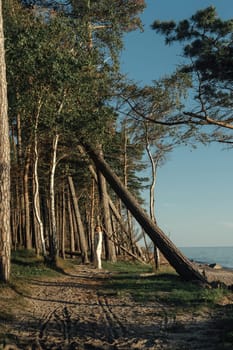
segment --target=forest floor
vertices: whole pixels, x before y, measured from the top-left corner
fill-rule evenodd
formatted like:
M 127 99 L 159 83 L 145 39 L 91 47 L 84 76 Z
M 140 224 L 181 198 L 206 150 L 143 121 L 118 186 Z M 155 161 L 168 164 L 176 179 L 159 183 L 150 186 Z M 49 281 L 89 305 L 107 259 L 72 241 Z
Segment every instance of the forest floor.
M 186 310 L 168 303 L 154 300 L 135 301 L 131 294 L 115 292 L 111 289 L 106 289 L 106 285 L 116 273 L 105 270 L 97 270 L 90 266 L 78 265 L 62 274 L 54 277 L 30 277 L 27 281 L 23 280 L 24 286 L 17 285 L 10 288 L 0 288 L 0 349 L 9 350 L 23 349 L 28 350 L 62 349 L 91 350 L 135 349 L 146 350 L 158 349 L 171 350 L 194 350 L 233 349 L 232 345 L 227 346 L 223 337 L 224 319 L 227 308 L 233 308 L 233 295 L 229 294 L 216 308 L 205 307 Z M 6 317 L 8 308 L 12 309 L 14 305 L 14 316 Z

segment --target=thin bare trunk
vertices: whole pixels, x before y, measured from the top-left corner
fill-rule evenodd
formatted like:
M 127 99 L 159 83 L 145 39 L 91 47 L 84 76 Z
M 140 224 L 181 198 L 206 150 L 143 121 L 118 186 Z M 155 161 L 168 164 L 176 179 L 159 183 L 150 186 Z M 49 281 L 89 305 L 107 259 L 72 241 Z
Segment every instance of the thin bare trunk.
M 70 194 L 68 191 L 68 197 L 67 206 L 69 222 L 70 241 L 70 247 L 71 253 L 75 252 L 75 244 L 74 227 L 72 214 L 72 210 Z M 72 254 L 71 254 L 71 258 L 73 257 Z
M 2 1 L 0 1 L 0 203 L 1 201 L 0 210 L 0 276 L 0 280 L 4 282 L 8 282 L 10 277 L 10 267 L 11 245 L 10 209 L 10 153 L 9 130 L 7 108 L 8 110 L 7 97 L 7 88 L 6 75 L 5 56 L 4 39 L 2 9 Z
M 156 161 L 155 160 L 150 150 L 150 146 L 148 138 L 148 132 L 146 127 L 146 149 L 151 166 L 151 178 L 152 178 L 150 186 L 150 216 L 153 222 L 156 224 L 155 209 L 155 194 L 156 176 L 156 172 L 158 164 L 159 156 L 158 154 Z M 155 268 L 157 271 L 160 267 L 160 253 L 158 248 L 154 243 L 154 258 Z
M 24 200 L 25 226 L 25 232 L 26 248 L 30 248 L 31 244 L 31 233 L 30 214 L 30 208 L 29 189 L 29 175 L 30 163 L 30 159 L 31 145 L 29 145 L 26 150 L 26 156 L 24 170 L 23 178 L 24 190 Z
M 92 179 L 91 194 L 91 200 L 90 217 L 90 223 L 89 228 L 90 236 L 90 240 L 91 258 L 92 263 L 94 260 L 94 229 L 95 221 L 94 217 L 95 199 L 95 183 L 94 179 Z
M 124 124 L 124 138 L 123 161 L 123 166 L 124 184 L 125 188 L 128 188 L 128 162 L 127 151 L 128 139 L 126 127 Z M 126 211 L 128 228 L 128 236 L 131 250 L 134 253 L 133 241 L 132 236 L 132 220 L 130 211 L 127 208 Z
M 59 136 L 57 133 L 54 137 L 53 141 L 52 154 L 50 172 L 50 212 L 51 226 L 50 245 L 51 243 L 50 252 L 50 257 L 52 262 L 56 264 L 57 262 L 58 253 L 57 236 L 56 218 L 55 207 L 55 200 L 54 185 L 54 181 L 56 166 L 56 159 L 57 151 Z
M 21 124 L 21 120 L 19 112 L 17 115 L 17 146 L 17 155 L 19 171 L 18 172 L 18 179 L 17 179 L 19 186 L 19 206 L 20 210 L 19 215 L 19 235 L 24 237 L 25 242 L 25 246 L 28 250 L 32 248 L 32 241 L 30 235 L 26 229 L 25 205 L 24 196 L 24 181 L 23 183 L 24 175 L 23 162 L 22 145 Z
M 88 257 L 87 244 L 82 221 L 81 216 L 79 209 L 78 202 L 76 196 L 75 190 L 72 177 L 70 176 L 68 176 L 68 181 L 71 194 L 74 208 L 75 215 L 79 233 L 81 253 L 82 255 L 82 259 L 84 263 L 88 263 L 89 261 Z
M 62 191 L 62 208 L 61 216 L 62 220 L 61 225 L 61 255 L 64 260 L 65 258 L 65 246 L 66 238 L 65 234 L 66 222 L 66 215 L 65 198 L 65 191 L 64 186 L 63 184 Z
M 106 243 L 105 248 L 106 246 L 106 257 L 108 261 L 115 262 L 116 260 L 116 255 L 114 242 L 109 239 L 110 236 L 110 238 L 113 236 L 111 223 L 111 219 L 109 207 L 108 197 L 106 181 L 102 174 L 103 173 L 98 173 L 99 185 L 99 190 L 101 203 L 103 220 L 104 224 L 105 231 L 107 232 L 107 236 L 104 236 Z
M 39 116 L 41 107 L 41 101 L 39 101 L 37 114 L 36 116 L 35 125 L 34 146 L 34 180 L 35 184 L 34 203 L 34 209 L 37 222 L 39 226 L 40 238 L 41 239 L 42 253 L 44 257 L 47 255 L 46 251 L 44 235 L 44 227 L 40 214 L 40 210 L 39 191 L 38 170 L 38 134 L 37 136 L 38 120 Z

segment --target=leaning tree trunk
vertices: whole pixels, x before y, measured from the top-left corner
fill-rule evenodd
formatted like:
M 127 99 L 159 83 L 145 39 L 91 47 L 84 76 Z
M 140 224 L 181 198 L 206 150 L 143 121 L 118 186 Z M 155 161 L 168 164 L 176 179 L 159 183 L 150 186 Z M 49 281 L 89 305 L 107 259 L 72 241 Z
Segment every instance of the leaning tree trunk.
M 202 274 L 195 267 L 177 248 L 172 242 L 165 234 L 149 217 L 146 213 L 140 206 L 137 201 L 132 195 L 124 186 L 120 180 L 117 176 L 111 169 L 104 159 L 98 154 L 87 144 L 83 144 L 83 145 L 90 157 L 94 162 L 96 166 L 102 173 L 110 185 L 116 193 L 121 199 L 129 210 L 151 239 L 158 247 L 168 261 L 174 268 L 180 276 L 187 280 L 198 280 L 206 283 L 206 280 Z
M 2 2 L 0 2 L 0 280 L 4 282 L 9 281 L 10 275 L 10 227 L 10 151 L 9 132 L 7 108 L 7 94 L 6 71 L 5 61 L 4 38 L 3 26 L 2 9 Z
M 109 206 L 115 218 L 120 225 L 121 229 L 126 235 L 127 239 L 130 239 L 130 234 L 128 230 L 128 228 L 126 228 L 126 224 L 125 223 L 122 219 L 121 215 L 119 211 L 116 207 L 109 195 L 107 193 L 108 197 Z M 89 164 L 89 169 L 94 180 L 95 180 L 96 184 L 98 184 L 98 180 L 96 172 L 93 166 L 93 165 Z M 84 149 L 80 144 L 78 147 L 79 152 L 83 157 L 86 153 Z M 140 249 L 136 242 L 133 242 L 136 251 L 140 251 Z

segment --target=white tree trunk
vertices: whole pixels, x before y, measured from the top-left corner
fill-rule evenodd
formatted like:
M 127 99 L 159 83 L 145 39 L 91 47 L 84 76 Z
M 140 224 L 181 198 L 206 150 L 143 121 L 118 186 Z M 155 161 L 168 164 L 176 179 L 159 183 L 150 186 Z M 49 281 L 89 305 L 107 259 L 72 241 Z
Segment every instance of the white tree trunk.
M 46 253 L 45 241 L 44 236 L 44 227 L 40 214 L 40 209 L 39 202 L 40 204 L 39 197 L 39 191 L 38 170 L 38 135 L 37 137 L 38 120 L 39 116 L 41 107 L 42 106 L 41 101 L 39 101 L 37 114 L 36 116 L 35 125 L 34 146 L 34 158 L 35 156 L 34 163 L 34 180 L 35 184 L 34 203 L 34 207 L 35 215 L 37 222 L 39 226 L 39 231 L 41 240 L 42 252 L 44 258 L 47 254 Z
M 151 178 L 152 178 L 150 186 L 150 216 L 153 222 L 156 224 L 155 209 L 155 193 L 156 177 L 156 173 L 158 164 L 159 156 L 157 157 L 156 162 L 150 150 L 150 143 L 149 143 L 147 127 L 146 128 L 146 149 L 151 166 Z M 154 242 L 154 261 L 156 270 L 160 269 L 160 253 L 158 247 L 157 247 Z
M 97 226 L 95 230 L 95 251 L 97 263 L 97 267 L 98 269 L 102 269 L 102 263 L 101 259 L 102 251 L 103 238 L 103 234 L 102 230 L 100 226 Z
M 51 164 L 50 175 L 50 202 L 51 222 L 51 243 L 50 252 L 52 261 L 55 263 L 58 255 L 57 238 L 56 218 L 55 209 L 55 199 L 54 186 L 54 182 L 56 166 L 57 151 L 59 136 L 57 133 L 54 137 L 53 141 L 52 154 Z

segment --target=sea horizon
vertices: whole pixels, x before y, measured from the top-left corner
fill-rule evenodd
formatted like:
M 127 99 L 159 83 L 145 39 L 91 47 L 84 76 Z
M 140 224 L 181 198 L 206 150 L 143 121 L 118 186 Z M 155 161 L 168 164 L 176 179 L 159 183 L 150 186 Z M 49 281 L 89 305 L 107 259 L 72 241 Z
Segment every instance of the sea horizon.
M 189 246 L 184 247 L 179 248 L 184 255 L 191 260 L 197 262 L 197 263 L 212 264 L 218 264 L 223 267 L 225 268 L 229 268 L 233 269 L 233 246 Z

